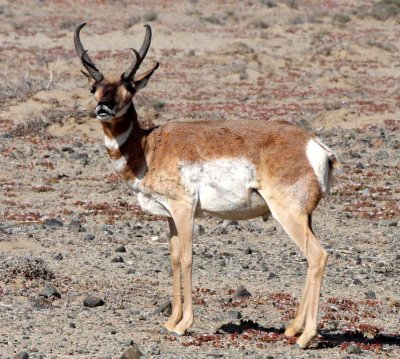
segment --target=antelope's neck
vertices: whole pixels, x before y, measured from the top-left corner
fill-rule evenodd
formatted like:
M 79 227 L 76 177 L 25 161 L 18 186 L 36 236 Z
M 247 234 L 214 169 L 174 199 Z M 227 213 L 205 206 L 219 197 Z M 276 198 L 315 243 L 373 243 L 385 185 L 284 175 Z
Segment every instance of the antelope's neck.
M 105 136 L 105 145 L 115 170 L 125 181 L 129 182 L 133 181 L 135 183 L 143 177 L 147 169 L 144 150 L 145 132 L 140 128 L 133 103 L 128 109 L 124 115 L 110 123 L 102 123 Z

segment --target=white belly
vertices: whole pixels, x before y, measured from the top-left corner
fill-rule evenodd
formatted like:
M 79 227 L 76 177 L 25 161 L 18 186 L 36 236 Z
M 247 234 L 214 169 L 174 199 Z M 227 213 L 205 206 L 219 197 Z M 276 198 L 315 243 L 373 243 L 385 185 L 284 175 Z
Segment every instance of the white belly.
M 256 171 L 254 165 L 245 159 L 220 159 L 202 163 L 183 163 L 179 166 L 185 188 L 198 201 L 198 205 L 196 209 L 196 216 L 215 215 L 223 218 L 238 219 L 246 219 L 264 215 L 269 212 L 267 205 L 256 190 L 257 184 Z
M 143 211 L 146 213 L 154 215 L 165 216 L 169 217 L 171 216 L 169 212 L 163 204 L 159 201 L 155 199 L 145 195 L 143 193 L 139 192 L 137 195 L 138 202 Z

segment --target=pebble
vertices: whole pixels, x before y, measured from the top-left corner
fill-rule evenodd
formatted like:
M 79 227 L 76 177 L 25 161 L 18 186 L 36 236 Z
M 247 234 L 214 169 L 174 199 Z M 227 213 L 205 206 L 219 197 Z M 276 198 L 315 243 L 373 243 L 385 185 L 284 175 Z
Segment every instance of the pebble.
M 75 160 L 80 161 L 84 166 L 88 164 L 89 162 L 89 157 L 87 153 L 75 153 L 71 155 L 71 158 Z
M 63 226 L 63 222 L 55 218 L 51 218 L 53 219 L 47 219 L 44 223 L 44 227 L 47 229 L 55 229 L 60 227 Z
M 389 155 L 387 151 L 385 150 L 379 150 L 377 154 L 376 153 L 376 158 L 377 160 L 381 160 L 388 159 L 389 157 Z
M 117 247 L 115 251 L 115 252 L 124 253 L 126 252 L 126 250 L 125 246 L 122 245 L 122 246 Z
M 242 316 L 241 312 L 240 312 L 236 310 L 233 310 L 229 311 L 229 318 L 233 320 L 241 319 L 242 317 Z
M 233 295 L 232 297 L 233 301 L 237 301 L 243 299 L 243 298 L 247 298 L 253 295 L 242 285 L 240 285 Z
M 234 220 L 224 220 L 222 224 L 223 229 L 224 228 L 228 228 L 226 227 L 231 226 L 239 225 L 238 221 Z
M 398 221 L 396 220 L 383 220 L 379 221 L 379 223 L 381 226 L 393 227 L 396 227 L 398 225 Z
M 356 279 L 353 280 L 353 284 L 356 285 L 363 285 L 363 282 L 360 280 L 356 278 Z
M 154 312 L 151 314 L 156 315 L 158 315 L 162 313 L 163 314 L 167 316 L 170 316 L 172 313 L 172 305 L 171 301 L 167 301 L 158 306 Z
M 60 293 L 53 285 L 49 284 L 48 284 L 40 291 L 39 295 L 45 298 L 49 298 L 53 297 L 57 298 L 61 298 L 61 294 Z
M 361 349 L 356 345 L 355 344 L 351 344 L 347 347 L 346 352 L 349 354 L 359 354 L 361 353 Z
M 68 228 L 70 232 L 75 233 L 81 232 L 82 230 L 82 226 L 80 221 L 76 219 L 72 219 L 70 223 Z
M 244 251 L 244 253 L 248 255 L 248 254 L 252 254 L 252 249 L 249 247 L 247 247 Z
M 372 290 L 368 290 L 370 291 L 365 292 L 365 297 L 366 299 L 375 300 L 376 298 L 376 293 Z
M 112 258 L 111 261 L 113 263 L 124 263 L 124 260 L 122 256 L 116 256 Z
M 102 306 L 105 304 L 104 300 L 98 297 L 92 296 L 87 296 L 84 301 L 84 306 L 87 307 L 92 308 L 100 306 Z
M 136 272 L 137 271 L 133 268 L 129 268 L 127 271 L 127 274 L 135 274 Z
M 205 232 L 204 227 L 200 224 L 196 224 L 194 227 L 194 235 L 197 236 L 201 236 L 205 234 Z
M 48 309 L 52 307 L 52 305 L 50 301 L 42 297 L 39 297 L 35 300 L 34 305 L 34 309 L 37 310 Z
M 29 359 L 29 354 L 26 352 L 21 352 L 17 354 L 12 358 L 15 359 Z
M 360 191 L 361 196 L 362 195 L 365 196 L 369 196 L 371 193 L 369 188 L 366 188 Z
M 89 233 L 85 235 L 84 238 L 85 241 L 91 241 L 95 239 L 95 235 Z
M 277 274 L 276 274 L 273 272 L 269 272 L 267 276 L 267 279 L 272 279 L 278 277 Z
M 63 260 L 63 255 L 60 253 L 58 253 L 58 254 L 54 256 L 55 261 L 56 260 L 60 260 L 58 261 Z
M 121 359 L 139 359 L 142 357 L 142 353 L 136 345 L 134 345 L 126 350 L 122 355 L 120 358 Z

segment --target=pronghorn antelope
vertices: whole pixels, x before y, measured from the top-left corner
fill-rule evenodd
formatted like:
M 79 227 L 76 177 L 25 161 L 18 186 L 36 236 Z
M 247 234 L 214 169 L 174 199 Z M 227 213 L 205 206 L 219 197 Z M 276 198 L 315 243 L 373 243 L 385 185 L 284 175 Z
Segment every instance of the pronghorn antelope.
M 213 121 L 168 123 L 151 130 L 145 130 L 140 127 L 132 99 L 136 92 L 143 88 L 158 67 L 158 63 L 142 74 L 135 75 L 146 55 L 151 41 L 151 27 L 146 25 L 146 34 L 139 52 L 133 49 L 134 59 L 130 68 L 118 77 L 106 77 L 98 70 L 80 41 L 80 32 L 85 23 L 76 28 L 74 38 L 75 48 L 87 73 L 82 71 L 91 81 L 91 91 L 98 103 L 95 112 L 103 127 L 106 148 L 116 171 L 124 182 L 134 191 L 143 210 L 155 215 L 167 216 L 169 222 L 171 259 L 173 272 L 173 311 L 165 326 L 168 330 L 183 335 L 193 323 L 192 282 L 192 242 L 194 218 L 213 215 L 228 219 L 247 219 L 272 214 L 305 255 L 308 262 L 306 282 L 296 317 L 286 330 L 285 335 L 292 336 L 302 333 L 297 341 L 298 346 L 304 349 L 317 334 L 317 320 L 320 291 L 328 254 L 320 245 L 311 228 L 311 216 L 319 201 L 329 190 L 333 168 L 337 161 L 331 150 L 311 134 L 285 121 Z M 183 302 L 181 295 L 181 274 L 183 285 Z

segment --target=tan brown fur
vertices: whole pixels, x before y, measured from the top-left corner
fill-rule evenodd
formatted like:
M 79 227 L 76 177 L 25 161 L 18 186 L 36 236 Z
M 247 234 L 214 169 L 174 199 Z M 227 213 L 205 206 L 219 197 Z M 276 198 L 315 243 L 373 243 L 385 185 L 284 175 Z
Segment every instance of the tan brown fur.
M 246 212 L 250 216 L 272 214 L 304 254 L 308 262 L 307 278 L 299 308 L 294 320 L 287 328 L 285 334 L 290 336 L 302 333 L 296 343 L 304 349 L 316 335 L 319 297 L 327 256 L 315 237 L 311 227 L 311 215 L 324 193 L 322 189 L 326 177 L 330 178 L 335 157 L 326 146 L 313 140 L 313 136 L 304 130 L 285 121 L 246 120 L 232 121 L 173 122 L 148 131 L 140 128 L 132 99 L 135 93 L 145 86 L 158 65 L 140 75 L 134 76 L 147 51 L 151 40 L 151 28 L 147 26 L 145 40 L 139 52 L 134 51 L 136 62 L 119 78 L 106 79 L 97 69 L 88 57 L 79 40 L 79 32 L 84 24 L 78 27 L 75 33 L 75 45 L 84 65 L 93 79 L 94 95 L 98 102 L 97 115 L 102 122 L 108 153 L 120 176 L 138 194 L 138 199 L 155 213 L 159 211 L 167 215 L 170 229 L 171 261 L 173 273 L 173 311 L 165 326 L 169 330 L 181 335 L 193 324 L 192 277 L 192 247 L 194 218 L 199 212 L 199 194 L 194 191 L 181 169 L 191 170 L 192 165 L 212 163 L 216 160 L 232 160 L 243 161 L 244 165 L 235 173 L 240 177 L 242 169 L 250 171 L 252 177 L 243 184 L 232 178 L 233 187 L 249 191 L 250 208 L 246 203 L 242 214 L 241 208 L 229 208 L 220 215 L 236 218 L 246 218 Z M 318 150 L 316 154 L 309 153 L 311 147 Z M 181 280 L 183 285 L 183 303 L 181 293 Z M 230 191 L 229 195 L 237 196 L 237 192 Z M 211 201 L 218 202 L 219 198 L 214 196 Z M 255 179 L 252 173 L 254 167 Z

